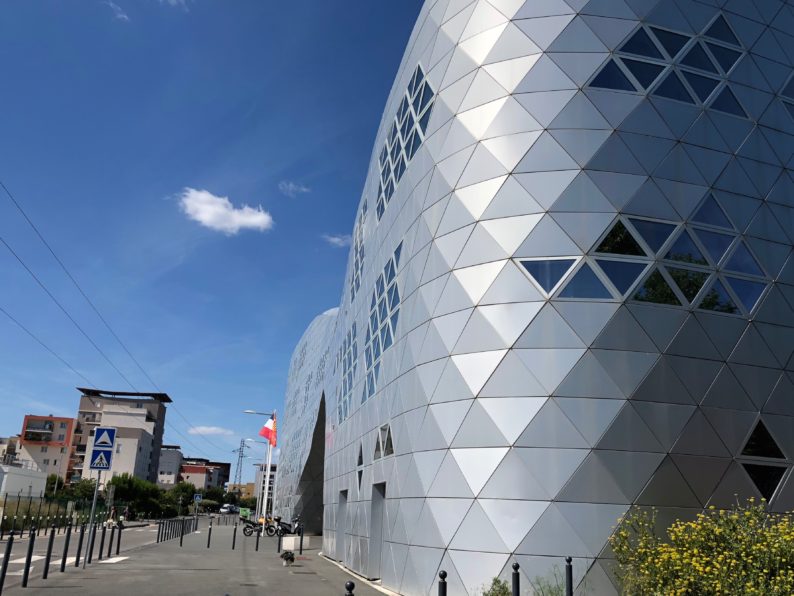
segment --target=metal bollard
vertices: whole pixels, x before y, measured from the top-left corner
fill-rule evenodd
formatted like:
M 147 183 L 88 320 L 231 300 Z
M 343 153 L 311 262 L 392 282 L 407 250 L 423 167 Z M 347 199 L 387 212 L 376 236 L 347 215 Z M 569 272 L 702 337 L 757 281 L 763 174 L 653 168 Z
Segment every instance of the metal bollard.
M 119 525 L 118 530 L 118 532 L 116 540 L 116 554 L 118 557 L 120 550 L 121 540 L 121 536 L 123 527 L 122 525 Z
M 93 557 L 93 552 L 95 547 L 96 541 L 97 525 L 98 524 L 94 523 L 89 534 L 89 545 L 87 557 L 87 564 L 91 564 Z
M 233 550 L 235 549 L 236 541 L 237 527 L 237 523 L 235 521 L 233 532 L 232 551 Z
M 160 543 L 160 539 L 162 526 L 162 521 L 158 521 L 157 524 L 157 530 L 156 543 Z
M 302 555 L 303 553 L 304 531 L 303 525 L 301 524 L 299 528 L 299 554 Z
M 36 534 L 36 529 L 33 525 L 30 529 L 28 546 L 24 569 L 22 579 L 22 587 L 27 587 L 28 583 L 30 568 L 32 560 L 33 553 Z
M 438 583 L 438 596 L 447 596 L 447 581 L 446 583 L 447 572 L 442 569 L 439 573 L 439 577 L 440 579 Z
M 75 562 L 75 567 L 79 567 L 84 539 L 84 536 L 86 527 L 84 523 L 80 527 L 80 532 L 78 540 L 78 545 L 76 553 Z
M 512 596 L 520 596 L 520 582 L 519 565 L 516 561 L 512 565 L 513 572 L 512 573 Z
M 281 553 L 282 547 L 282 538 L 283 536 L 281 532 L 277 532 L 277 553 Z
M 257 531 L 256 534 L 256 542 L 255 551 L 258 552 L 259 548 L 260 539 L 261 533 L 261 531 Z
M 211 519 L 208 527 L 207 544 L 207 549 L 210 549 L 212 528 L 213 524 Z
M 97 559 L 100 562 L 103 558 L 103 553 L 105 544 L 107 527 L 105 523 L 102 523 L 102 528 L 100 542 Z
M 107 554 L 107 558 L 111 558 L 112 554 L 113 547 L 116 529 L 115 525 L 111 527 L 110 539 L 109 540 Z
M 64 547 L 60 569 L 60 572 L 65 572 L 69 546 L 71 535 L 72 525 L 71 520 L 66 527 L 65 536 Z
M 180 540 L 179 545 L 180 543 L 180 549 L 183 545 L 183 541 L 185 530 L 185 521 L 183 518 L 181 525 Z
M 353 581 L 347 581 L 345 585 L 345 596 L 354 596 L 353 592 L 354 592 L 355 585 Z
M 573 596 L 573 584 L 572 561 L 572 557 L 566 557 L 565 559 L 566 563 L 565 568 L 565 572 L 566 596 Z
M 0 567 L 0 593 L 2 593 L 4 583 L 13 546 L 14 539 L 14 535 L 13 530 L 9 535 L 6 545 L 2 567 Z
M 53 522 L 49 537 L 46 556 L 44 563 L 44 567 L 42 575 L 42 579 L 47 579 L 48 577 L 49 570 L 54 542 L 56 526 Z

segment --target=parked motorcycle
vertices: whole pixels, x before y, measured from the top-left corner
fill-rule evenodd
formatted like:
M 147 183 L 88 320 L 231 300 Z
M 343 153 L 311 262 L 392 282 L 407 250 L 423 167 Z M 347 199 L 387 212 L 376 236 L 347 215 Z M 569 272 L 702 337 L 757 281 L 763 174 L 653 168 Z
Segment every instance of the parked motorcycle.
M 252 536 L 255 532 L 261 534 L 262 530 L 262 524 L 245 518 L 240 518 L 243 525 L 243 534 L 247 537 Z
M 275 523 L 274 530 L 274 534 L 281 536 L 289 534 L 298 534 L 302 526 L 302 522 L 299 515 L 294 519 L 291 524 L 286 522 L 281 521 L 281 517 L 277 516 L 273 518 Z M 268 530 L 268 536 L 273 536 L 269 532 L 269 527 Z

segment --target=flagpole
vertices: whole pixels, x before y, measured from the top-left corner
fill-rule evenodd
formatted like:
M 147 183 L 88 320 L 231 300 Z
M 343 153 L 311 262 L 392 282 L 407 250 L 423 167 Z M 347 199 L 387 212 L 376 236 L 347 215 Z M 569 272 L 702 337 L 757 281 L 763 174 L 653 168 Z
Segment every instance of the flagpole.
M 272 444 L 268 441 L 267 460 L 264 478 L 263 487 L 259 488 L 262 495 L 261 503 L 262 515 L 263 520 L 262 525 L 263 532 L 265 528 L 265 521 L 267 517 L 267 500 L 269 481 L 272 451 Z

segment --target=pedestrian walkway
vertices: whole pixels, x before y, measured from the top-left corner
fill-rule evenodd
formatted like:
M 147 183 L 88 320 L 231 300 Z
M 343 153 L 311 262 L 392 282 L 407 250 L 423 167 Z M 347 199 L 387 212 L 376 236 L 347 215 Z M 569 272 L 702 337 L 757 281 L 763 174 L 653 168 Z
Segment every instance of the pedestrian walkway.
M 69 568 L 65 574 L 51 574 L 48 580 L 41 580 L 38 573 L 32 576 L 28 589 L 15 588 L 3 594 L 38 596 L 56 594 L 88 596 L 139 596 L 143 594 L 176 596 L 183 595 L 232 596 L 259 595 L 316 596 L 345 594 L 344 584 L 348 581 L 355 581 L 355 596 L 372 596 L 382 594 L 320 556 L 317 543 L 300 555 L 295 553 L 296 561 L 292 566 L 284 567 L 276 551 L 276 538 L 261 538 L 259 552 L 255 551 L 256 537 L 245 538 L 238 529 L 235 550 L 231 550 L 233 527 L 213 527 L 211 548 L 207 549 L 207 526 L 202 526 L 200 532 L 185 536 L 181 548 L 178 539 L 142 547 L 126 552 L 124 557 L 117 557 L 93 564 L 86 569 Z

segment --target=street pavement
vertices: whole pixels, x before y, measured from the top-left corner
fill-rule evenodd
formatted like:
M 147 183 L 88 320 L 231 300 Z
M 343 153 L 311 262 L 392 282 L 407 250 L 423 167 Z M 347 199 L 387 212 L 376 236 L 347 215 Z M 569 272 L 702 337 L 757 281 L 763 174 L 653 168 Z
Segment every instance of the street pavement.
M 211 548 L 207 549 L 207 529 L 204 521 L 197 533 L 185 535 L 182 548 L 177 538 L 158 544 L 142 544 L 122 552 L 121 556 L 99 563 L 95 562 L 86 569 L 69 567 L 64 575 L 51 566 L 49 579 L 41 580 L 41 565 L 32 575 L 27 589 L 21 589 L 18 582 L 2 594 L 38 596 L 58 594 L 88 596 L 138 596 L 142 594 L 175 596 L 184 595 L 236 596 L 257 594 L 299 596 L 345 595 L 345 582 L 352 580 L 356 585 L 354 596 L 373 596 L 381 593 L 319 555 L 319 538 L 313 538 L 314 544 L 301 556 L 296 552 L 293 566 L 285 567 L 276 551 L 276 539 L 263 537 L 257 553 L 255 536 L 246 538 L 238 528 L 235 551 L 231 549 L 233 526 L 215 526 L 212 531 Z M 141 535 L 148 534 L 153 541 L 156 535 L 150 528 Z

